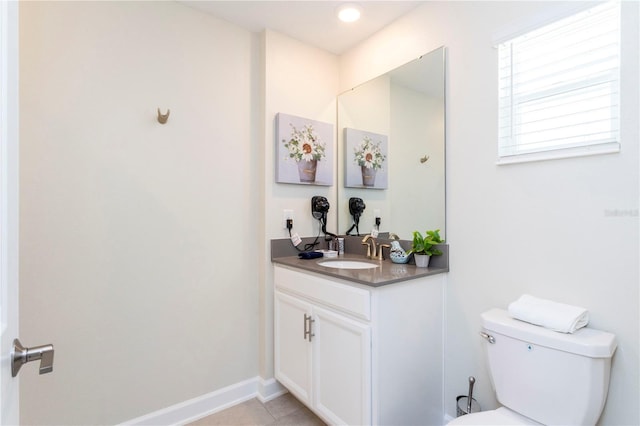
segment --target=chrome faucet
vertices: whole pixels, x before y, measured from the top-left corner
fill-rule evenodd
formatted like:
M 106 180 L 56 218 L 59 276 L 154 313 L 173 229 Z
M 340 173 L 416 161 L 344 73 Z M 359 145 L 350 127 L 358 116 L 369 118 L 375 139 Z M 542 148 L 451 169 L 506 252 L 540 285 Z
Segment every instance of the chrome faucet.
M 367 247 L 367 258 L 371 259 L 375 259 L 376 257 L 377 251 L 376 240 L 373 236 L 369 234 L 364 237 L 362 241 L 362 245 L 366 245 Z

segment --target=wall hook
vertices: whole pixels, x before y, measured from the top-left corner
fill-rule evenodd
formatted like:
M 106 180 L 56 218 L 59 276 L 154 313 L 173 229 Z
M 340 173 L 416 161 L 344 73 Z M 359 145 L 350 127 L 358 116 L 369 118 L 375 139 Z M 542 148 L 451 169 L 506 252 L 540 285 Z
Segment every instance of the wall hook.
M 163 115 L 160 110 L 160 108 L 158 108 L 157 111 L 158 115 L 157 119 L 159 123 L 164 124 L 166 123 L 169 117 L 170 111 L 170 109 L 168 109 L 166 114 Z
M 424 163 L 428 161 L 430 157 L 426 155 L 424 157 L 420 158 L 420 163 Z

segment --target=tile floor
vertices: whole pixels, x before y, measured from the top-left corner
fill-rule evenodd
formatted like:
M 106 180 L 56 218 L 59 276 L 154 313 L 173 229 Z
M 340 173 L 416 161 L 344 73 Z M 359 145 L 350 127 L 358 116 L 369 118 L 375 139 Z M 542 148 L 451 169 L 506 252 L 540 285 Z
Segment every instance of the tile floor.
M 212 426 L 216 425 L 225 426 L 301 426 L 324 426 L 325 424 L 307 408 L 289 393 L 288 393 L 263 404 L 255 398 L 201 419 L 189 424 L 189 426 Z

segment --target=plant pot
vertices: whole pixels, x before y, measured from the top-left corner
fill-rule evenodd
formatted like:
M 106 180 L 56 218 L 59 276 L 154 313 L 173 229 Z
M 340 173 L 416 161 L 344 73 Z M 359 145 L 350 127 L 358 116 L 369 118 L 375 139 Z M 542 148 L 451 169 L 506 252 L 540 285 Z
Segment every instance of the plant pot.
M 414 253 L 414 258 L 416 266 L 425 268 L 429 266 L 430 257 L 429 255 L 419 254 Z
M 308 183 L 312 183 L 316 181 L 317 160 L 312 160 L 310 161 L 300 161 L 296 164 L 298 164 L 298 169 L 300 182 Z
M 362 177 L 362 181 L 364 186 L 369 186 L 371 187 L 375 185 L 376 169 L 372 168 L 368 168 L 364 166 L 361 166 Z

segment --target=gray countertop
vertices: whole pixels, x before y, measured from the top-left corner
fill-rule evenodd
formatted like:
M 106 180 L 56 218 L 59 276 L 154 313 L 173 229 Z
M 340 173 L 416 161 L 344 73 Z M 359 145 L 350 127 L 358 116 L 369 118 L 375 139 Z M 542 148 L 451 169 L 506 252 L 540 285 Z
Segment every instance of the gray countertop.
M 448 250 L 443 250 L 443 256 L 432 256 L 429 268 L 419 268 L 412 264 L 395 264 L 388 259 L 381 261 L 367 259 L 363 254 L 350 253 L 332 258 L 300 259 L 297 254 L 287 253 L 279 248 L 280 240 L 272 240 L 272 263 L 299 269 L 374 287 L 378 287 L 390 284 L 448 272 Z M 332 260 L 358 260 L 378 264 L 376 268 L 366 269 L 339 269 L 322 266 L 318 263 Z M 286 244 L 290 244 L 289 240 L 284 240 Z M 446 245 L 440 249 L 449 249 Z

